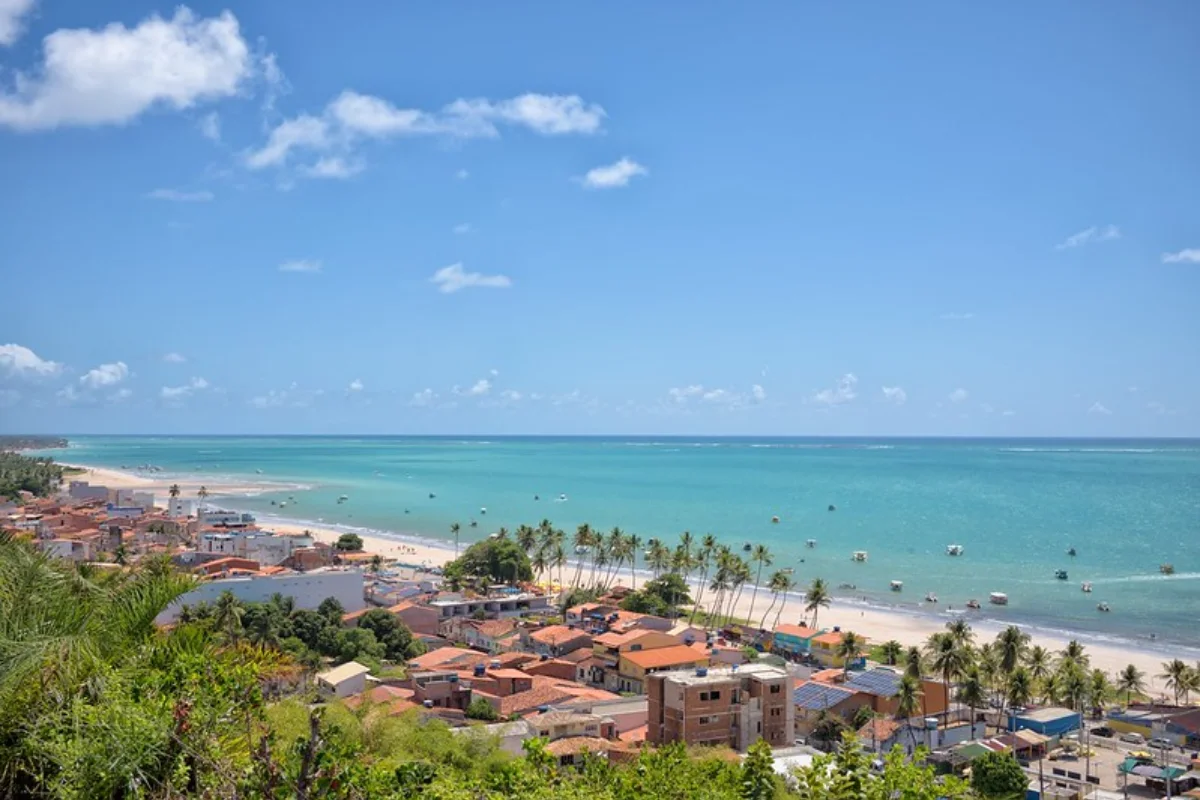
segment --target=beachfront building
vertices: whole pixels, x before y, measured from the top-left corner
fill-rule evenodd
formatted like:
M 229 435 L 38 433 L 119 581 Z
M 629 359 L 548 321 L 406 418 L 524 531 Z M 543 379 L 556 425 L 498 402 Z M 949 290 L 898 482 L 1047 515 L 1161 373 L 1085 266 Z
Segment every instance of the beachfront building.
M 845 659 L 837 653 L 843 640 L 843 632 L 836 626 L 832 631 L 816 635 L 809 639 L 810 653 L 821 665 L 830 668 L 842 668 L 847 666 Z M 853 669 L 862 667 L 865 663 L 865 653 L 860 653 L 857 657 L 850 660 L 849 668 Z M 862 640 L 865 648 L 866 642 L 865 636 Z
M 291 557 L 299 549 L 312 547 L 315 541 L 311 535 L 278 535 L 271 531 L 249 530 L 231 530 L 220 528 L 201 532 L 197 538 L 197 549 L 198 553 L 229 555 L 254 560 L 265 566 L 274 566 L 282 563 Z
M 775 628 L 772 638 L 771 651 L 785 657 L 799 657 L 808 655 L 811 650 L 811 643 L 814 638 L 822 633 L 822 631 L 804 626 L 787 624 L 781 624 Z
M 220 527 L 225 528 L 238 528 L 242 529 L 256 525 L 256 518 L 252 513 L 240 512 L 217 509 L 202 509 L 197 512 L 197 521 L 200 528 Z
M 620 667 L 622 654 L 679 646 L 682 640 L 671 634 L 653 630 L 635 629 L 625 633 L 609 632 L 594 636 L 592 658 L 588 660 L 585 676 L 586 681 L 593 685 L 602 687 L 610 691 L 629 691 L 622 688 Z
M 1193 706 L 1178 706 L 1162 704 L 1134 704 L 1125 709 L 1110 711 L 1106 716 L 1106 724 L 1119 733 L 1138 733 L 1147 739 L 1161 738 L 1192 750 L 1200 749 L 1200 708 Z
M 707 668 L 711 662 L 706 652 L 689 645 L 676 644 L 671 646 L 637 651 L 628 651 L 620 654 L 618 670 L 618 691 L 639 694 L 644 693 L 647 679 L 654 674 L 669 671 Z
M 460 595 L 444 595 L 429 603 L 430 607 L 438 609 L 440 620 L 458 616 L 470 617 L 480 613 L 488 618 L 516 617 L 539 613 L 551 613 L 554 609 L 548 597 L 530 593 L 513 594 L 483 598 L 465 598 Z
M 1082 715 L 1078 712 L 1063 707 L 1044 707 L 1027 709 L 1017 713 L 1009 713 L 1007 723 L 1007 729 L 1012 732 L 1023 730 L 1030 730 L 1048 737 L 1058 737 L 1082 727 Z
M 79 501 L 98 500 L 107 502 L 109 498 L 109 494 L 110 490 L 106 487 L 101 485 L 93 485 L 86 481 L 70 481 L 68 487 L 68 495 L 71 499 Z
M 681 742 L 690 745 L 726 745 L 741 752 L 760 739 L 775 747 L 791 746 L 794 741 L 794 706 L 792 700 L 792 678 L 786 670 L 765 664 L 751 664 L 746 666 L 715 669 L 700 668 L 651 674 L 647 679 L 648 721 L 646 740 L 654 744 Z
M 812 735 L 818 723 L 827 716 L 836 716 L 849 725 L 862 707 L 872 708 L 872 696 L 845 687 L 819 681 L 810 680 L 797 685 L 793 692 L 793 704 L 795 708 L 795 729 L 797 734 L 807 737 Z
M 230 591 L 242 602 L 265 602 L 275 594 L 292 598 L 296 609 L 316 609 L 325 598 L 334 598 L 349 612 L 364 608 L 362 572 L 353 569 L 323 568 L 304 573 L 258 574 L 207 581 L 181 596 L 156 618 L 156 623 L 161 625 L 175 621 L 184 605 L 193 606 L 201 602 L 214 603 L 224 591 Z
M 192 502 L 181 497 L 169 497 L 167 505 L 167 517 L 173 519 L 185 519 L 191 516 L 193 506 Z

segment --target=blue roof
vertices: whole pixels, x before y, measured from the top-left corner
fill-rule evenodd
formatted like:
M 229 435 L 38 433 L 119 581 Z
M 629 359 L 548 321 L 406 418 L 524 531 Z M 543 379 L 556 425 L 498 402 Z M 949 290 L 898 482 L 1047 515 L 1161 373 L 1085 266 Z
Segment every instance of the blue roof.
M 847 688 L 881 697 L 890 698 L 897 694 L 902 677 L 899 673 L 885 669 L 876 669 L 869 671 L 852 673 L 848 681 L 844 684 Z
M 813 711 L 825 710 L 838 704 L 853 695 L 853 691 L 841 687 L 815 682 L 808 682 L 801 685 L 794 690 L 794 704 L 803 709 Z

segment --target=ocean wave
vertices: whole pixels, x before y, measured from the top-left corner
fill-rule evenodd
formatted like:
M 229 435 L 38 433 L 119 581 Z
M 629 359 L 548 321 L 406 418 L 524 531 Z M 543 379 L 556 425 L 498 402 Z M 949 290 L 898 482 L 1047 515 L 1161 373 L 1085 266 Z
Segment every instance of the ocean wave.
M 1074 448 L 1064 447 L 1060 448 L 1042 447 L 1010 447 L 1006 448 L 998 448 L 997 452 L 1022 453 L 1097 453 L 1118 454 L 1122 453 L 1137 454 L 1148 454 L 1170 452 L 1192 452 L 1192 448 Z

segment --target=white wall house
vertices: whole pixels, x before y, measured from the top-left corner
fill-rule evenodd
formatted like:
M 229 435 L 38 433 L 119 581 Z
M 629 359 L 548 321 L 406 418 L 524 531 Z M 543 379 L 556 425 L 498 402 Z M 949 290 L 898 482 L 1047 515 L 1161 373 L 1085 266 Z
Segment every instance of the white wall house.
M 316 609 L 325 598 L 335 598 L 348 613 L 366 608 L 363 593 L 363 573 L 357 569 L 327 568 L 301 573 L 288 573 L 268 576 L 256 575 L 206 581 L 195 589 L 181 596 L 156 618 L 155 623 L 165 624 L 176 620 L 183 605 L 195 605 L 202 602 L 214 603 L 224 591 L 230 591 L 243 602 L 264 602 L 276 593 L 292 598 L 297 609 Z
M 316 682 L 321 693 L 326 696 L 331 696 L 342 698 L 357 694 L 365 690 L 367 677 L 370 671 L 368 667 L 355 661 L 350 661 L 346 663 L 316 675 Z
M 257 531 L 220 530 L 203 532 L 198 538 L 198 551 L 205 553 L 213 553 L 236 556 L 253 560 L 264 566 L 278 565 L 291 556 L 296 549 L 314 546 L 314 539 L 310 536 L 281 536 L 269 531 Z
M 191 516 L 193 507 L 190 501 L 180 497 L 169 498 L 167 508 L 167 517 L 174 519 L 182 519 Z
M 74 561 L 86 561 L 92 559 L 92 548 L 89 542 L 64 539 L 50 539 L 40 541 L 39 546 L 46 555 L 53 558 L 59 558 Z

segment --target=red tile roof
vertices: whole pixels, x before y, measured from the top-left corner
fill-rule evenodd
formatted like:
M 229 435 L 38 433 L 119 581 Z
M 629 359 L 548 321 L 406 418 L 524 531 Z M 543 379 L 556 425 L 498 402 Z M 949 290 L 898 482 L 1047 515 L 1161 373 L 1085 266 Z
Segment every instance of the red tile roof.
M 529 638 L 542 644 L 553 645 L 571 641 L 588 635 L 584 632 L 564 625 L 553 625 L 533 631 L 529 634 Z
M 708 662 L 707 656 L 686 645 L 676 645 L 672 646 L 641 651 L 626 652 L 621 656 L 642 669 L 654 669 L 672 666 Z
M 787 624 L 780 624 L 774 630 L 775 633 L 791 636 L 803 639 L 808 639 L 819 634 L 818 630 L 804 626 Z

